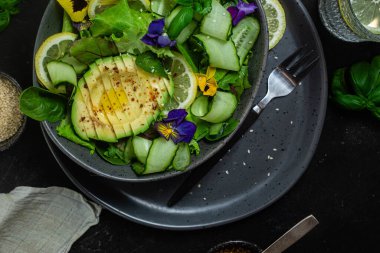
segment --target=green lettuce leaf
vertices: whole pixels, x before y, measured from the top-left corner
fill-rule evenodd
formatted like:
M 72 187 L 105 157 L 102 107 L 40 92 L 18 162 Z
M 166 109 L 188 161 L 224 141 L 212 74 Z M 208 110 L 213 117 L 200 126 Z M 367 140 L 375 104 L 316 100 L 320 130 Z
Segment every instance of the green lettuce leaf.
M 70 119 L 69 116 L 65 116 L 67 117 L 61 121 L 60 125 L 56 128 L 57 132 L 58 135 L 67 139 L 75 143 L 85 147 L 89 149 L 92 155 L 95 151 L 95 147 L 94 143 L 81 139 L 75 132 L 74 128 Z
M 144 12 L 140 12 L 130 8 L 126 0 L 120 0 L 118 4 L 107 9 L 98 15 L 92 20 L 93 24 L 90 28 L 91 33 L 94 37 L 101 36 L 121 35 L 125 32 L 129 33 L 132 32 L 137 35 L 141 38 L 147 31 L 149 24 L 153 20 L 153 16 L 149 13 Z

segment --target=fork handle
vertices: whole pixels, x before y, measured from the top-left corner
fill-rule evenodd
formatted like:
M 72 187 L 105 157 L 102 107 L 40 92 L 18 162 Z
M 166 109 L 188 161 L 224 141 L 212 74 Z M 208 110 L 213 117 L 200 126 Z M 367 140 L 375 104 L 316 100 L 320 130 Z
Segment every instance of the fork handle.
M 259 115 L 264 109 L 267 105 L 273 98 L 268 92 L 263 99 L 251 109 Z

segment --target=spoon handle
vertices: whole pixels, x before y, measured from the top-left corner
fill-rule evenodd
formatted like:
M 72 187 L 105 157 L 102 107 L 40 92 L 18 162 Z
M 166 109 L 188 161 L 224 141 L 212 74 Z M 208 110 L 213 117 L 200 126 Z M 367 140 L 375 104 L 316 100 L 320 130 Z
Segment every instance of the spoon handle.
M 310 215 L 302 220 L 290 229 L 273 243 L 266 249 L 261 253 L 280 253 L 284 251 L 300 239 L 310 231 L 319 223 L 317 219 L 312 215 Z

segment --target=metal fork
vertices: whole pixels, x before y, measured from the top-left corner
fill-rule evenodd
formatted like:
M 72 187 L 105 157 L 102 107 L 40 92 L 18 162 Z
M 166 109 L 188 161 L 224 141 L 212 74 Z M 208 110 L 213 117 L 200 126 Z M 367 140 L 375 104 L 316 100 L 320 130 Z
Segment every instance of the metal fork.
M 246 118 L 250 121 L 245 126 L 250 126 L 258 117 L 262 111 L 272 99 L 285 96 L 291 93 L 296 87 L 300 85 L 302 80 L 310 71 L 319 60 L 319 56 L 315 56 L 313 50 L 308 51 L 306 45 L 297 50 L 272 71 L 268 79 L 268 90 L 266 95 L 258 104 L 254 106 L 251 114 Z M 213 157 L 213 159 L 209 159 L 203 166 L 193 169 L 190 173 L 171 196 L 167 203 L 168 208 L 169 207 L 173 206 L 201 180 L 219 159 L 238 139 L 240 133 L 236 132 L 235 134 L 228 144 L 224 146 L 218 157 Z M 242 133 L 246 130 L 243 126 L 238 130 Z
M 263 109 L 267 106 L 272 99 L 285 96 L 291 93 L 296 87 L 300 85 L 302 80 L 310 71 L 319 60 L 319 56 L 314 56 L 314 50 L 307 51 L 306 46 L 304 46 L 297 50 L 272 71 L 268 79 L 268 90 L 265 96 L 258 104 L 253 107 L 253 111 L 260 115 Z

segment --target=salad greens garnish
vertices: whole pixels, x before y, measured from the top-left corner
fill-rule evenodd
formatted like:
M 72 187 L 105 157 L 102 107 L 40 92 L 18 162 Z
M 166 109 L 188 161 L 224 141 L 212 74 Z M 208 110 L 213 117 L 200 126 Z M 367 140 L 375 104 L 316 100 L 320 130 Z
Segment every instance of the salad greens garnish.
M 333 98 L 336 102 L 344 108 L 351 110 L 360 110 L 369 109 L 376 118 L 380 119 L 380 56 L 375 56 L 370 63 L 365 61 L 356 63 L 349 68 L 343 68 L 337 69 L 334 73 L 331 85 Z
M 9 25 L 11 18 L 11 16 L 16 14 L 19 13 L 19 8 L 17 7 L 21 0 L 4 0 L 0 1 L 0 32 L 4 30 Z
M 152 46 L 167 47 L 167 46 L 172 47 L 177 43 L 174 39 L 173 42 L 165 32 L 164 34 L 165 21 L 163 18 L 162 19 L 154 20 L 149 24 L 148 31 L 141 39 L 141 41 L 148 45 Z
M 227 9 L 231 15 L 233 25 L 235 26 L 246 16 L 255 12 L 256 9 L 258 8 L 255 3 L 247 3 L 241 0 L 239 0 L 239 1 L 236 6 L 231 6 Z
M 190 143 L 193 138 L 194 134 L 196 131 L 196 125 L 192 122 L 185 120 L 188 113 L 183 109 L 174 109 L 169 112 L 167 118 L 165 118 L 161 121 L 155 123 L 155 128 L 159 134 L 167 140 L 171 139 L 176 145 L 181 142 Z
M 89 149 L 91 153 L 97 152 L 105 161 L 115 165 L 131 165 L 132 170 L 139 175 L 172 170 L 184 170 L 191 164 L 191 155 L 200 155 L 200 142 L 215 142 L 231 134 L 237 127 L 239 122 L 233 117 L 244 90 L 250 87 L 248 79 L 248 62 L 252 54 L 252 48 L 260 31 L 259 21 L 251 15 L 257 8 L 255 4 L 240 0 L 201 0 L 131 1 L 125 0 L 98 2 L 91 1 L 88 7 L 85 0 L 57 0 L 64 9 L 62 32 L 49 37 L 40 47 L 36 55 L 35 65 L 39 81 L 46 89 L 32 87 L 25 90 L 20 97 L 20 107 L 23 113 L 34 119 L 41 121 L 60 122 L 56 128 L 58 135 Z

